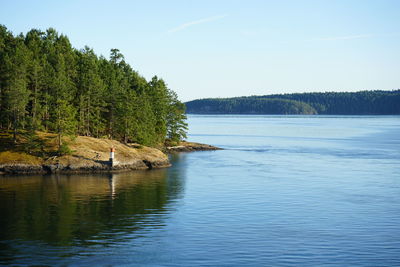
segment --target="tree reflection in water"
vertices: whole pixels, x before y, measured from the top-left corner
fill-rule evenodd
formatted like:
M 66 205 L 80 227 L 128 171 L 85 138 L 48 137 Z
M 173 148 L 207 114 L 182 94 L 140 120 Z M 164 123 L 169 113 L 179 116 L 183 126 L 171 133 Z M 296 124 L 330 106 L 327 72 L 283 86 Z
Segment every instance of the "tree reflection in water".
M 36 241 L 53 246 L 83 246 L 112 243 L 119 239 L 134 238 L 141 235 L 147 229 L 162 228 L 170 210 L 174 209 L 173 205 L 183 194 L 184 176 L 182 168 L 176 166 L 169 169 L 120 173 L 114 174 L 38 176 L 30 176 L 4 177 L 0 178 L 0 210 L 1 214 L 0 223 L 0 242 L 4 253 L 18 242 L 27 242 Z M 179 166 L 179 156 L 174 156 L 170 159 Z

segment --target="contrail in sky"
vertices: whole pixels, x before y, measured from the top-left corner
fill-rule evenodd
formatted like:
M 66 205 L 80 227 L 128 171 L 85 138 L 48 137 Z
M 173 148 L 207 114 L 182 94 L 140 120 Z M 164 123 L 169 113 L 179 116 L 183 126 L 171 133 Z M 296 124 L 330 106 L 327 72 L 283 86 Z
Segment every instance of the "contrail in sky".
M 185 29 L 194 25 L 201 24 L 209 22 L 218 20 L 223 18 L 227 16 L 228 15 L 218 15 L 220 16 L 215 16 L 201 19 L 185 23 L 178 26 L 167 31 L 166 33 L 169 34 L 177 32 Z

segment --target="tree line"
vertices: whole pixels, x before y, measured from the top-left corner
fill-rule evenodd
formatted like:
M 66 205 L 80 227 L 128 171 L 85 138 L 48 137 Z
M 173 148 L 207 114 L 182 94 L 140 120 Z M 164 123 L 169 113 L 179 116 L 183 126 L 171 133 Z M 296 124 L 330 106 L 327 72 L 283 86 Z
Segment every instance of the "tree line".
M 258 96 L 226 98 L 202 99 L 186 102 L 187 113 L 214 114 L 313 114 L 336 115 L 389 115 L 400 114 L 400 90 L 382 91 L 343 92 L 306 93 L 286 94 L 281 94 Z
M 119 49 L 111 49 L 110 57 L 97 56 L 93 50 L 86 46 L 80 50 L 73 48 L 67 36 L 60 34 L 52 27 L 44 31 L 33 29 L 25 34 L 14 35 L 4 26 L 0 24 L 0 130 L 5 131 L 13 131 L 14 141 L 20 131 L 43 131 L 57 133 L 59 147 L 63 135 L 80 135 L 111 138 L 126 142 L 133 142 L 152 146 L 162 144 L 166 139 L 178 141 L 186 137 L 187 124 L 184 104 L 178 100 L 177 94 L 168 88 L 165 82 L 156 76 L 149 81 L 142 77 L 125 60 Z

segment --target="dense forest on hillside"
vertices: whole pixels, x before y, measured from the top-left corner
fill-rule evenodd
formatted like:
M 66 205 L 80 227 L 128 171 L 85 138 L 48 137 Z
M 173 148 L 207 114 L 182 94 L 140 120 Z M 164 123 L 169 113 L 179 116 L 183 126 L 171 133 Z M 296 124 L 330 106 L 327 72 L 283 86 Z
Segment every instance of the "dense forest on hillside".
M 392 91 L 376 91 L 342 92 L 310 93 L 282 94 L 258 96 L 227 98 L 203 99 L 190 101 L 186 103 L 187 113 L 202 114 L 315 114 L 338 115 L 383 115 L 400 114 L 400 90 L 394 90 Z
M 0 132 L 11 131 L 16 141 L 19 133 L 42 131 L 56 133 L 60 147 L 63 135 L 80 135 L 111 138 L 126 142 L 134 142 L 146 145 L 155 145 L 162 144 L 166 138 L 176 141 L 185 138 L 187 128 L 184 104 L 179 101 L 176 93 L 169 89 L 164 81 L 155 76 L 149 81 L 137 73 L 124 59 L 118 49 L 111 49 L 109 60 L 97 55 L 88 47 L 78 50 L 72 47 L 68 37 L 51 28 L 45 31 L 33 29 L 27 33 L 15 36 L 4 26 L 0 25 Z

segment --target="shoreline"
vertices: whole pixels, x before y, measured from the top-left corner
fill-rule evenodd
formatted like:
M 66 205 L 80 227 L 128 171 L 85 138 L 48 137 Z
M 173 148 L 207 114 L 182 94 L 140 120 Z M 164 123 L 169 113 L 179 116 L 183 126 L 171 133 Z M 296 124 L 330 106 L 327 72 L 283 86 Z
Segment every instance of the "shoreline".
M 209 151 L 222 150 L 222 148 L 221 148 L 206 144 L 191 142 L 183 141 L 177 146 L 170 146 L 165 148 L 166 152 L 169 153 L 189 152 L 202 151 Z
M 135 171 L 156 169 L 167 168 L 171 166 L 170 161 L 156 162 L 152 162 L 149 168 L 144 161 L 142 165 L 139 160 L 137 163 L 118 165 L 111 167 L 107 164 L 103 164 L 102 166 L 95 166 L 79 167 L 72 165 L 67 165 L 67 166 L 58 164 L 50 165 L 31 165 L 22 163 L 18 163 L 4 164 L 0 165 L 0 175 L 15 175 L 46 174 L 77 174 L 100 173 L 112 173 L 128 171 Z
M 55 156 L 47 158 L 43 158 L 23 152 L 11 151 L 4 151 L 0 152 L 0 175 L 19 175 L 42 174 L 69 174 L 92 173 L 111 173 L 127 171 L 146 170 L 166 168 L 170 167 L 171 165 L 167 154 L 171 154 L 183 152 L 205 151 L 220 150 L 220 148 L 209 145 L 183 141 L 177 146 L 164 147 L 163 151 L 158 149 L 134 144 L 124 144 L 114 140 L 91 138 L 93 137 L 78 136 L 70 145 L 73 152 L 71 155 Z M 116 150 L 114 163 L 112 165 L 109 160 L 109 148 L 113 146 Z

